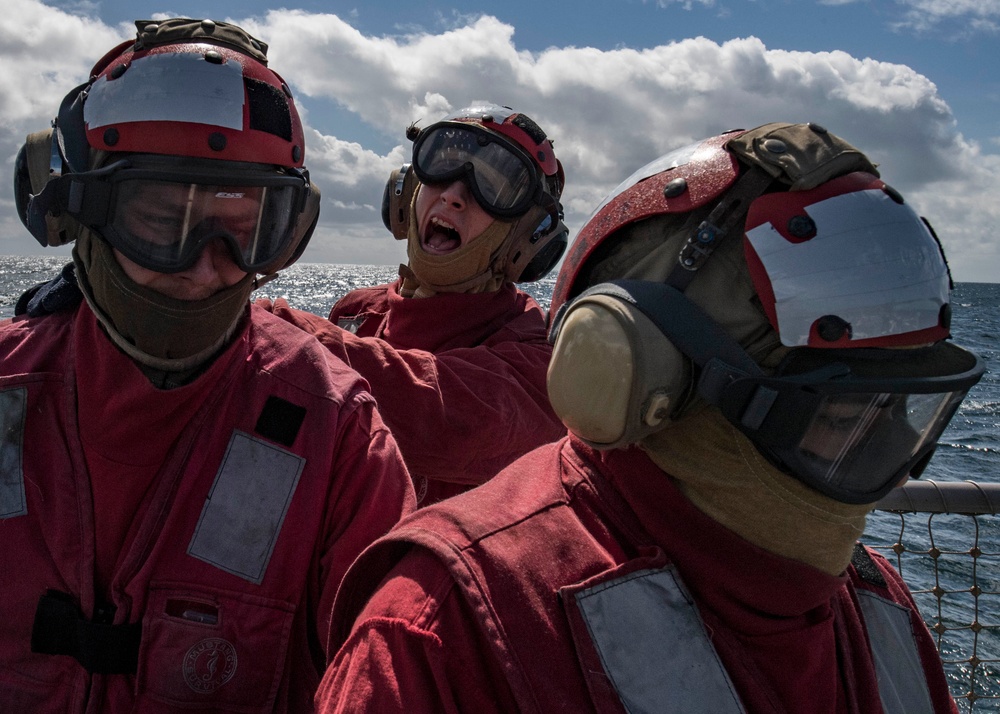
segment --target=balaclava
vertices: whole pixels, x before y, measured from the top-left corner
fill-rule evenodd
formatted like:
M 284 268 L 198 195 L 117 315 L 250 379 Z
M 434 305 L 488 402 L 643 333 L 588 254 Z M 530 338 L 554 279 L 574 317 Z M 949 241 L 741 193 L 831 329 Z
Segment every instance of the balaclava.
M 512 221 L 495 220 L 480 234 L 456 250 L 446 255 L 433 255 L 425 251 L 421 245 L 416 209 L 416 200 L 422 187 L 419 183 L 414 190 L 409 209 L 410 215 L 407 236 L 408 266 L 401 266 L 400 272 L 404 279 L 401 293 L 406 297 L 428 297 L 440 292 L 465 293 L 477 293 L 497 291 L 504 282 L 505 260 L 510 242 L 526 221 L 534 221 L 535 226 L 540 221 L 539 214 L 545 214 L 540 208 L 532 208 L 524 215 Z
M 205 299 L 190 301 L 178 300 L 137 284 L 125 274 L 107 243 L 88 229 L 81 229 L 73 250 L 79 284 L 87 302 L 114 343 L 140 365 L 154 381 L 178 384 L 196 375 L 211 358 L 230 341 L 247 309 L 249 295 L 255 287 L 254 276 L 249 274 L 237 283 Z M 160 376 L 162 372 L 174 377 Z

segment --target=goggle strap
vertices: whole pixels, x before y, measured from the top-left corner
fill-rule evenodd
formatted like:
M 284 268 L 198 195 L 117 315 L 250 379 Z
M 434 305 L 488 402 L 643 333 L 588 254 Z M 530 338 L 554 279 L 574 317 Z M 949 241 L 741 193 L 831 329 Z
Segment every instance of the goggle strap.
M 53 186 L 55 208 L 64 211 L 84 225 L 89 226 L 103 225 L 107 218 L 110 203 L 111 187 L 107 182 L 81 180 L 71 173 L 49 183 L 43 193 Z
M 600 293 L 615 297 L 632 305 L 649 318 L 666 337 L 698 366 L 703 367 L 713 360 L 719 361 L 737 374 L 745 376 L 764 376 L 763 371 L 733 338 L 728 335 L 705 311 L 676 288 L 667 284 L 633 280 L 616 280 L 596 286 L 586 291 L 582 295 Z
M 757 431 L 769 413 L 779 396 L 779 392 L 759 384 L 740 418 L 740 423 L 746 428 Z

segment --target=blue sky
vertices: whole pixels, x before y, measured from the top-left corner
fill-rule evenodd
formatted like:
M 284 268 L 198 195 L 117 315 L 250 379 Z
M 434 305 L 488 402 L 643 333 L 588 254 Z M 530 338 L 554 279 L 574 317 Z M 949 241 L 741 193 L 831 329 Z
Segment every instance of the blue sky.
M 84 79 L 91 64 L 117 41 L 132 35 L 131 19 L 178 15 L 234 20 L 270 44 L 270 65 L 292 85 L 307 126 L 307 163 L 323 190 L 322 220 L 303 261 L 390 264 L 405 260 L 405 251 L 380 224 L 379 203 L 385 178 L 406 156 L 405 126 L 415 119 L 427 123 L 478 98 L 508 104 L 532 116 L 551 136 L 568 175 L 564 202 L 570 229 L 577 230 L 605 194 L 639 166 L 676 147 L 730 128 L 751 127 L 771 121 L 816 121 L 868 152 L 890 183 L 936 226 L 958 281 L 1000 281 L 1000 200 L 1000 0 L 698 0 L 512 1 L 497 3 L 299 1 L 284 7 L 255 2 L 71 2 L 8 0 L 0 25 L 0 55 L 7 70 L 0 83 L 0 155 L 9 166 L 26 133 L 45 127 L 66 91 Z M 42 252 L 17 222 L 9 195 L 0 196 L 0 255 Z

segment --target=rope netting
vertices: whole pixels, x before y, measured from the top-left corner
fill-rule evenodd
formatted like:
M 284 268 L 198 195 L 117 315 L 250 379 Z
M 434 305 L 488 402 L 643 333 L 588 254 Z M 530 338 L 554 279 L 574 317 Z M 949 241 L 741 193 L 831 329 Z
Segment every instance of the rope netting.
M 891 561 L 906 581 L 922 614 L 937 642 L 951 690 L 961 712 L 1000 712 L 1000 508 L 1000 484 L 940 483 L 930 481 L 911 483 L 881 503 L 869 520 L 864 541 Z

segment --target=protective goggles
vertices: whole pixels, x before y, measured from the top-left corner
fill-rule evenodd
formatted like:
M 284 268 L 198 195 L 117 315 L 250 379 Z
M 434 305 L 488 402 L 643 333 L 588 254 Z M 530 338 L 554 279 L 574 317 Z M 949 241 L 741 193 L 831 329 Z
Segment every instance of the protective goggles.
M 296 242 L 296 226 L 310 188 L 304 173 L 296 169 L 275 170 L 269 166 L 232 162 L 199 161 L 174 157 L 134 156 L 99 170 L 63 177 L 71 184 L 65 205 L 70 215 L 100 233 L 114 248 L 142 267 L 162 273 L 182 272 L 192 266 L 205 246 L 220 239 L 229 250 L 235 263 L 247 273 L 266 272 Z
M 508 140 L 473 124 L 442 122 L 429 127 L 418 135 L 413 148 L 413 169 L 421 182 L 427 184 L 448 183 L 460 179 L 466 183 L 479 205 L 487 212 L 497 218 L 510 218 L 522 215 L 533 205 L 542 203 L 544 194 L 540 169 L 527 152 Z
M 796 350 L 775 376 L 738 379 L 723 391 L 719 405 L 725 415 L 752 439 L 764 454 L 807 485 L 836 500 L 847 503 L 874 503 L 907 477 L 918 477 L 928 462 L 942 434 L 971 387 L 977 383 L 986 369 L 979 357 L 950 343 L 942 342 L 930 347 L 904 350 L 869 349 L 835 350 Z

